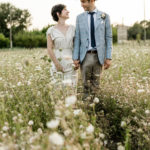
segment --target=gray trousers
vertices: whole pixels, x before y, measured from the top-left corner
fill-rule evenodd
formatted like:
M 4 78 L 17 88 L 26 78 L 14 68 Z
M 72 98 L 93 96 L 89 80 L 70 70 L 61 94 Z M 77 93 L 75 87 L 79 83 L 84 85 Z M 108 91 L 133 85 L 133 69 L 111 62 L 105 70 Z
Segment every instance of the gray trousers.
M 83 84 L 83 90 L 84 94 L 88 96 L 89 94 L 93 94 L 95 95 L 99 90 L 100 79 L 100 75 L 102 70 L 102 66 L 99 61 L 98 58 L 98 54 L 96 53 L 87 53 L 83 61 L 80 65 Z

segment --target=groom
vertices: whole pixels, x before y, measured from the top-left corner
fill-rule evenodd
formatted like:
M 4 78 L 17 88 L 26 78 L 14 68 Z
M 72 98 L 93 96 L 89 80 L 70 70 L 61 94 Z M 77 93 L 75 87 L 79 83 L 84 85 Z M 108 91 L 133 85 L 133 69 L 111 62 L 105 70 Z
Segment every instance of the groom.
M 74 43 L 73 60 L 76 68 L 81 68 L 82 79 L 83 81 L 84 93 L 83 100 L 85 100 L 88 96 L 93 95 L 94 95 L 99 91 L 100 74 L 102 70 L 102 66 L 104 66 L 104 70 L 109 68 L 111 63 L 112 41 L 112 33 L 110 21 L 109 17 L 107 14 L 100 11 L 95 7 L 95 0 L 80 0 L 81 2 L 81 6 L 84 8 L 85 12 L 77 16 L 76 25 L 75 39 Z

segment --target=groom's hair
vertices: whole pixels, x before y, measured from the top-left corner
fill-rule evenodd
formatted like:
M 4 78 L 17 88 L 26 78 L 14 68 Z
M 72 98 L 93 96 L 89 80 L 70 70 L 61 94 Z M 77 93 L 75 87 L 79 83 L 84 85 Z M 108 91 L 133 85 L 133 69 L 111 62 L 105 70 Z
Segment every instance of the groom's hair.
M 87 0 L 89 2 L 92 0 Z M 95 1 L 97 0 L 93 0 Z
M 51 15 L 52 15 L 54 21 L 58 21 L 59 19 L 57 15 L 57 13 L 61 14 L 62 11 L 66 6 L 62 4 L 58 4 L 54 6 L 53 6 L 51 11 Z

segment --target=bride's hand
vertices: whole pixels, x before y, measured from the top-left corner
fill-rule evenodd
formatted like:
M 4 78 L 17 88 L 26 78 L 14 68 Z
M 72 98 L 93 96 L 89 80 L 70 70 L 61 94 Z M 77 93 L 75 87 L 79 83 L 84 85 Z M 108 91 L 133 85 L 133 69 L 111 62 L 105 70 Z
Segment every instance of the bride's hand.
M 56 64 L 56 67 L 57 71 L 64 72 L 64 70 L 61 64 L 57 63 L 59 64 Z

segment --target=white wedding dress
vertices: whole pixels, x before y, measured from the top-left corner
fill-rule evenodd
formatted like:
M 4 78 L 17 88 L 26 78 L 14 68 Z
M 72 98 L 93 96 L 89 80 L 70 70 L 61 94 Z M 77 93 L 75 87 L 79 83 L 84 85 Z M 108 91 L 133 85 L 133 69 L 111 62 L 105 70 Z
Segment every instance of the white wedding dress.
M 58 59 L 64 70 L 64 73 L 58 72 L 57 71 L 53 62 L 51 62 L 50 74 L 54 82 L 55 81 L 58 79 L 67 84 L 72 84 L 72 86 L 76 86 L 77 80 L 77 72 L 74 70 L 73 65 L 72 55 L 73 47 L 73 41 L 75 33 L 75 27 L 71 25 L 70 24 L 67 31 L 65 36 L 61 31 L 60 31 L 53 26 L 48 29 L 46 34 L 48 35 L 46 36 L 50 36 L 54 43 L 54 48 L 53 48 L 56 58 Z

